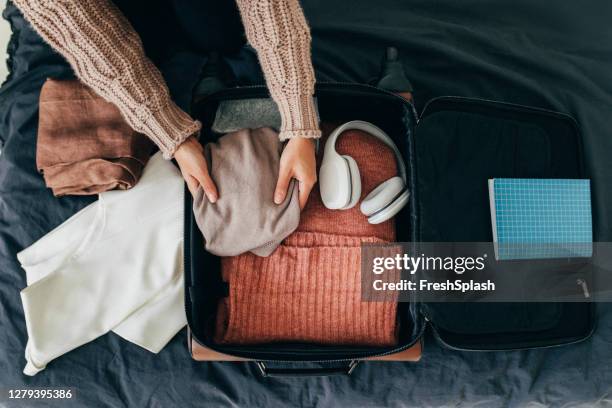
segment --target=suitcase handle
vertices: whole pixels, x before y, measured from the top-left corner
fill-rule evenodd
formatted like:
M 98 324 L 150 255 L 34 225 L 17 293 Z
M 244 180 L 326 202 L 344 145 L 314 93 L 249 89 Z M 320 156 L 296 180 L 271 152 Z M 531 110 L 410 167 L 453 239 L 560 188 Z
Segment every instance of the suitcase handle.
M 343 375 L 350 375 L 358 365 L 359 361 L 355 360 L 351 360 L 339 366 L 332 367 L 310 368 L 277 368 L 269 367 L 262 361 L 256 361 L 256 364 L 259 369 L 262 376 L 265 377 L 299 377 Z

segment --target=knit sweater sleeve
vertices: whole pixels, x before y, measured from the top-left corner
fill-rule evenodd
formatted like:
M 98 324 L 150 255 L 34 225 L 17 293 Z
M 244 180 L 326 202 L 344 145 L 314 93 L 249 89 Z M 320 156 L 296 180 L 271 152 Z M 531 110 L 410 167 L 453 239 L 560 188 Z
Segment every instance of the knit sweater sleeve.
M 248 40 L 258 52 L 258 57 L 272 97 L 278 105 L 282 120 L 280 135 L 281 140 L 295 137 L 318 138 L 321 134 L 313 99 L 315 79 L 311 58 L 311 37 L 308 25 L 298 0 L 237 0 Z
M 79 79 L 106 100 L 116 105 L 129 125 L 134 129 L 150 137 L 159 147 L 166 158 L 170 158 L 182 142 L 201 128 L 201 124 L 194 120 L 171 100 L 168 89 L 159 71 L 145 55 L 140 38 L 127 20 L 110 0 L 14 0 L 26 18 L 43 38 L 70 63 Z

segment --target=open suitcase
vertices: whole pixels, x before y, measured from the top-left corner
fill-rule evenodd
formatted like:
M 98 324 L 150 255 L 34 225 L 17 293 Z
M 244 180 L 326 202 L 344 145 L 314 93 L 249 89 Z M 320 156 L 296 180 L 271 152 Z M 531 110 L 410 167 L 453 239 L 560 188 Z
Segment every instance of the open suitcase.
M 317 84 L 316 94 L 321 121 L 366 120 L 385 130 L 395 141 L 403 155 L 409 174 L 410 202 L 396 218 L 398 242 L 492 242 L 487 179 L 499 177 L 552 178 L 584 178 L 579 130 L 574 120 L 565 114 L 487 100 L 456 97 L 441 97 L 428 102 L 419 117 L 411 103 L 400 96 L 373 86 L 343 83 Z M 202 236 L 193 218 L 191 196 L 186 193 L 185 212 L 185 275 L 186 311 L 189 330 L 189 349 L 194 359 L 207 361 L 238 360 L 257 361 L 263 375 L 320 375 L 351 372 L 360 360 L 419 360 L 424 330 L 429 326 L 438 342 L 451 349 L 480 351 L 509 350 L 570 344 L 588 338 L 594 329 L 594 306 L 588 302 L 545 303 L 422 303 L 415 300 L 398 304 L 399 342 L 397 346 L 384 348 L 281 343 L 241 346 L 215 344 L 213 338 L 217 305 L 226 290 L 221 278 L 219 259 L 205 251 Z M 204 123 L 202 141 L 213 140 L 219 136 L 210 130 L 220 100 L 268 97 L 266 87 L 256 86 L 223 90 L 194 103 L 193 114 Z M 294 367 L 299 362 L 321 362 L 325 366 L 312 368 Z M 290 368 L 270 368 L 272 362 L 293 362 Z M 575 286 L 576 295 L 582 294 L 582 287 Z

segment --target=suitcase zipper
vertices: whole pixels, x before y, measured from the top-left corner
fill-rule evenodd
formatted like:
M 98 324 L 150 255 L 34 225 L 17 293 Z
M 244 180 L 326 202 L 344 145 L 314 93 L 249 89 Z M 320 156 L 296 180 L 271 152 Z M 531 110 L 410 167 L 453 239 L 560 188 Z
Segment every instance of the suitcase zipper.
M 546 113 L 555 116 L 561 116 L 571 121 L 572 123 L 577 125 L 576 119 L 569 115 L 561 112 L 539 107 L 532 107 L 509 102 L 497 101 L 485 98 L 454 96 L 437 96 L 427 101 L 421 113 L 421 117 L 426 113 L 430 106 L 440 100 L 469 101 L 491 104 L 500 105 L 510 108 L 519 109 L 525 111 Z
M 587 299 L 591 297 L 588 288 L 588 286 L 585 280 L 580 278 L 576 280 L 577 285 L 581 286 L 585 298 L 587 298 Z

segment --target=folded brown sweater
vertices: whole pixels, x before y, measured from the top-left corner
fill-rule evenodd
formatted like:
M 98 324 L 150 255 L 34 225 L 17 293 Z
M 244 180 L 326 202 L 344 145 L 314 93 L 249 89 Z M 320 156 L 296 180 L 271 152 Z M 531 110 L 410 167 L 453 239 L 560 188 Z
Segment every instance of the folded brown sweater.
M 38 170 L 43 174 L 46 184 L 56 196 L 96 194 L 105 191 L 116 189 L 129 189 L 137 183 L 154 148 L 153 143 L 144 135 L 136 132 L 125 122 L 116 106 L 104 100 L 87 87 L 76 80 L 58 80 L 48 79 L 43 86 L 40 95 L 39 122 L 36 159 Z
M 263 258 L 248 254 L 222 259 L 223 280 L 229 283 L 229 296 L 220 301 L 216 323 L 215 341 L 226 344 L 250 344 L 282 341 L 375 346 L 389 346 L 397 343 L 397 298 L 393 293 L 386 296 L 384 302 L 362 301 L 361 284 L 361 244 L 390 242 L 395 240 L 395 229 L 393 220 L 377 225 L 369 224 L 358 208 L 342 211 L 327 210 L 322 204 L 319 191 L 314 189 L 302 214 L 300 224 L 296 232 L 286 238 L 271 256 Z M 364 196 L 381 182 L 395 175 L 397 171 L 393 153 L 382 143 L 363 132 L 350 131 L 338 141 L 337 148 L 340 153 L 352 156 L 360 167 Z M 391 247 L 386 250 L 391 257 L 401 249 Z

